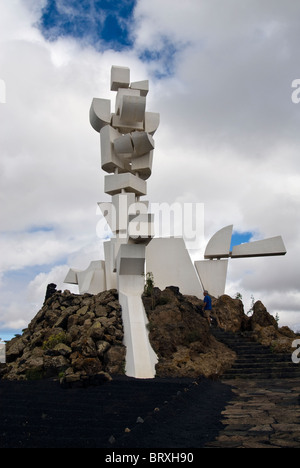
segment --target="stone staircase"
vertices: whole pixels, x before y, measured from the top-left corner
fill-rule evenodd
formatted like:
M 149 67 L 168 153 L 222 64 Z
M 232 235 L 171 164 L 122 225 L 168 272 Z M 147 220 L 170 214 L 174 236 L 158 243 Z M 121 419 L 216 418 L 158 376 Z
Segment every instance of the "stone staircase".
M 212 328 L 211 330 L 216 339 L 226 345 L 231 349 L 236 352 L 237 358 L 233 366 L 222 375 L 222 379 L 274 379 L 293 378 L 300 377 L 300 364 L 294 364 L 291 359 L 291 354 L 284 354 L 274 353 L 269 349 L 256 342 L 251 340 L 251 332 L 247 333 L 238 332 L 240 333 L 227 332 L 218 328 Z

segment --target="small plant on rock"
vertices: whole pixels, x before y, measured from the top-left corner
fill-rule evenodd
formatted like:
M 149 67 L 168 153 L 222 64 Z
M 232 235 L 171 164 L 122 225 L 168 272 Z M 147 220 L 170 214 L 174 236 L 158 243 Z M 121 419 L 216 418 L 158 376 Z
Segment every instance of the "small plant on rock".
M 144 289 L 144 294 L 149 297 L 151 298 L 151 303 L 152 301 L 151 308 L 154 309 L 155 304 L 153 292 L 154 286 L 154 278 L 153 273 L 149 272 L 148 272 L 146 276 L 146 279 Z
M 56 334 L 52 335 L 46 340 L 43 343 L 43 349 L 45 350 L 49 350 L 54 349 L 57 344 L 62 343 L 66 343 L 66 336 L 65 332 L 63 332 Z
M 154 286 L 154 278 L 153 273 L 149 272 L 148 272 L 146 276 L 146 280 L 144 290 L 145 295 L 150 296 L 152 295 Z

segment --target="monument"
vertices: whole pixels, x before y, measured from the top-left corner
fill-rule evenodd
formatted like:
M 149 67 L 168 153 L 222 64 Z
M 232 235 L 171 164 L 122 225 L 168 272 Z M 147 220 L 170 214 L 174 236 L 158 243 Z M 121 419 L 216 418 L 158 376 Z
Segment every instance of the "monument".
M 183 238 L 155 238 L 153 215 L 149 211 L 149 202 L 140 198 L 147 194 L 147 181 L 151 175 L 155 144 L 153 137 L 159 126 L 160 118 L 158 113 L 146 111 L 146 99 L 149 89 L 149 80 L 134 82 L 130 81 L 130 69 L 126 67 L 111 66 L 111 91 L 116 92 L 114 113 L 109 99 L 93 98 L 90 110 L 90 124 L 100 134 L 101 166 L 106 173 L 104 184 L 104 192 L 111 196 L 111 202 L 100 202 L 98 205 L 112 232 L 112 238 L 104 243 L 104 260 L 94 261 L 83 271 L 70 269 L 65 279 L 65 283 L 78 285 L 79 293 L 97 294 L 108 289 L 117 288 L 124 327 L 124 343 L 127 349 L 125 374 L 137 378 L 154 378 L 157 359 L 148 339 L 147 318 L 142 300 L 145 282 L 146 270 L 154 275 L 156 285 L 161 288 L 172 285 L 179 287 L 182 293 L 202 297 L 204 288 L 217 298 L 225 292 L 228 263 L 228 258 L 234 258 L 277 255 L 284 255 L 286 251 L 282 238 L 278 237 L 240 245 L 230 249 L 233 225 L 226 227 L 217 232 L 208 243 L 204 255 L 204 259 L 193 263 Z

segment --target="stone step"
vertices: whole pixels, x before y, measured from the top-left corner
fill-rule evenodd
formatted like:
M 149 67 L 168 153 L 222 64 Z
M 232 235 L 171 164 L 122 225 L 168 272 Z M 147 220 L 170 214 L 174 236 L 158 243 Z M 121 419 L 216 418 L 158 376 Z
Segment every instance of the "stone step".
M 250 359 L 254 362 L 272 361 L 273 362 L 291 362 L 291 355 L 287 354 L 268 353 L 262 354 L 252 354 L 251 353 L 247 354 L 239 355 L 237 361 L 242 362 L 249 362 Z
M 226 371 L 222 378 L 227 379 L 243 378 L 244 379 L 251 378 L 264 379 L 283 378 L 300 377 L 300 366 L 291 362 L 291 355 L 282 353 L 278 354 L 272 353 L 270 349 L 263 346 L 259 343 L 251 341 L 251 333 L 246 334 L 227 332 L 216 328 L 211 330 L 216 339 L 222 342 L 237 353 L 237 358 L 232 367 Z
M 300 371 L 291 369 L 286 371 L 277 371 L 279 372 L 269 371 L 270 372 L 265 371 L 260 373 L 258 372 L 254 373 L 244 372 L 245 373 L 239 372 L 231 372 L 230 370 L 223 374 L 222 377 L 223 380 L 246 379 L 253 379 L 251 380 L 260 379 L 264 380 L 275 379 L 281 379 L 300 378 Z
M 240 372 L 228 371 L 222 375 L 222 379 L 239 379 L 237 378 L 246 379 L 266 379 L 264 380 L 273 379 L 278 379 L 299 378 L 300 376 L 299 371 L 291 369 L 292 370 L 280 371 L 276 371 L 278 372 L 273 371 L 255 372 L 251 373 L 246 371 L 244 373 Z
M 282 366 L 274 367 L 255 367 L 257 368 L 251 367 L 237 368 L 233 366 L 232 368 L 227 371 L 227 373 L 245 374 L 249 374 L 267 373 L 267 374 L 271 373 L 276 374 L 280 373 L 293 374 L 300 374 L 298 367 L 294 366 L 295 367 L 286 367 Z
M 239 364 L 235 363 L 231 368 L 231 371 L 240 371 L 255 372 L 260 372 L 272 370 L 275 371 L 281 370 L 285 371 L 286 370 L 293 369 L 297 366 L 296 365 L 292 363 L 291 364 L 287 363 L 274 363 L 276 364 L 268 363 L 259 363 L 255 365 L 251 363 L 243 364 Z
M 225 344 L 236 352 L 241 355 L 268 355 L 273 354 L 269 351 L 271 350 L 267 350 L 255 347 L 244 347 L 236 346 L 226 342 Z

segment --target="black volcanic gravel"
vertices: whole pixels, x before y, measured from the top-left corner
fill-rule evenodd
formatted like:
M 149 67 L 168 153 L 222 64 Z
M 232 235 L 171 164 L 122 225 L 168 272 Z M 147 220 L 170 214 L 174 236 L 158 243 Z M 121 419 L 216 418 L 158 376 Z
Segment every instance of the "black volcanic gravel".
M 234 397 L 230 387 L 221 382 L 204 379 L 157 378 L 149 380 L 140 380 L 116 375 L 112 381 L 99 386 L 65 389 L 61 387 L 58 381 L 49 380 L 33 381 L 10 381 L 0 380 L 0 448 L 105 448 L 109 449 L 126 448 L 203 448 L 206 443 L 214 439 L 222 428 L 221 419 L 221 412 L 229 401 Z

